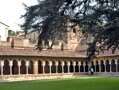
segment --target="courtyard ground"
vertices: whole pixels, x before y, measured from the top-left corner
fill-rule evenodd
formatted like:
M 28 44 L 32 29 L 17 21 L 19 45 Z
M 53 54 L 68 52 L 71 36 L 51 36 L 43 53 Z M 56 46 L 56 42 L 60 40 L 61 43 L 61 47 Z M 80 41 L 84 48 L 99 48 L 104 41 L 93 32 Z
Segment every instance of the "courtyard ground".
M 60 79 L 43 80 L 25 81 L 11 82 L 0 82 L 0 90 L 119 90 L 119 78 L 117 77 L 113 78 L 115 77 L 82 77 L 80 78 Z

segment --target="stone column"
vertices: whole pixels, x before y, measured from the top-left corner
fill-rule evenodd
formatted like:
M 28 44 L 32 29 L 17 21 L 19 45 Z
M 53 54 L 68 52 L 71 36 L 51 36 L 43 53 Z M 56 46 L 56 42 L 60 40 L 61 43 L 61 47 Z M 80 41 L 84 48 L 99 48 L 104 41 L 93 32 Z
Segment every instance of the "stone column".
M 28 71 L 29 61 L 27 59 L 26 64 L 26 73 L 28 76 Z
M 96 60 L 93 61 L 94 65 L 94 72 L 96 72 Z
M 68 61 L 68 73 L 70 73 L 70 61 Z
M 116 74 L 118 71 L 118 61 L 119 60 L 115 59 L 116 69 Z
M 79 72 L 80 72 L 80 68 L 81 62 L 80 60 L 78 63 L 79 68 Z
M 110 72 L 112 72 L 111 61 L 112 60 L 109 60 L 110 70 Z
M 18 60 L 18 73 L 20 76 L 20 72 L 21 60 Z
M 45 65 L 45 61 L 42 61 L 43 73 L 44 75 L 45 73 L 45 68 L 44 70 Z
M 11 60 L 9 61 L 10 71 L 10 77 L 12 74 L 12 69 L 13 61 Z
M 51 71 L 52 61 L 49 61 L 50 73 L 51 75 Z
M 33 62 L 33 71 L 34 75 L 38 75 L 38 62 L 39 61 L 35 60 Z
M 3 71 L 4 61 L 3 59 L 1 62 L 1 75 L 3 75 Z
M 84 70 L 83 72 L 85 72 L 85 68 L 86 62 L 84 60 L 83 64 Z
M 74 69 L 73 71 L 75 74 L 75 71 L 76 61 L 73 61 L 73 65 Z
M 106 69 L 106 60 L 107 59 L 103 60 L 105 67 L 105 72 L 107 72 Z
M 64 73 L 64 61 L 60 62 L 62 63 L 62 73 Z
M 100 60 L 98 61 L 99 67 L 99 72 L 101 72 L 101 61 Z
M 91 67 L 91 61 L 92 60 L 88 61 L 88 69 L 92 68 Z
M 55 62 L 56 68 L 56 73 L 58 73 L 58 61 Z

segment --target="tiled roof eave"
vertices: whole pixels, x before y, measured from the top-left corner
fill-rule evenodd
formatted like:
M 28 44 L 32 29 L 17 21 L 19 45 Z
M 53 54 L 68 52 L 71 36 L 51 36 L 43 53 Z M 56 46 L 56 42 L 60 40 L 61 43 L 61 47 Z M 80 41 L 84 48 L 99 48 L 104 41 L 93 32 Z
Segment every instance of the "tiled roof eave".
M 19 57 L 23 57 L 21 56 L 26 57 L 45 57 L 58 58 L 58 57 L 63 58 L 81 58 L 79 59 L 84 58 L 86 57 L 84 56 L 46 56 L 34 55 L 0 55 L 1 56 L 6 57 L 4 56 L 14 57 L 18 56 Z

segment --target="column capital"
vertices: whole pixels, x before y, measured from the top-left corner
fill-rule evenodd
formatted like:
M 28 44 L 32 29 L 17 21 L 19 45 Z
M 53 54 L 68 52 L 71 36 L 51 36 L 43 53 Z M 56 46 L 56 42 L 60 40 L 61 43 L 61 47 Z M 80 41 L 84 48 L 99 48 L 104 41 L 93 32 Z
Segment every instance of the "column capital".
M 18 60 L 18 66 L 21 66 L 21 60 Z
M 12 66 L 13 64 L 13 62 L 12 58 L 9 62 L 9 65 Z
M 110 60 L 109 60 L 109 61 L 110 66 L 112 61 Z
M 103 61 L 106 66 L 106 60 L 107 59 L 103 60 Z
M 26 64 L 26 66 L 29 66 L 29 61 L 27 59 Z
M 99 66 L 101 63 L 101 61 L 99 59 L 98 62 Z
M 73 66 L 75 66 L 76 65 L 76 61 L 73 61 Z
M 52 66 L 52 61 L 49 61 L 49 66 Z
M 4 66 L 4 60 L 1 61 L 1 66 Z
M 45 61 L 42 61 L 42 66 L 45 66 Z
M 63 67 L 64 65 L 64 61 L 61 61 L 62 65 Z
M 69 60 L 67 64 L 68 64 L 69 67 L 70 65 L 70 61 Z
M 34 62 L 33 60 L 34 65 L 38 65 L 38 61 L 36 59 Z
M 81 61 L 78 61 L 78 65 L 81 65 Z
M 55 62 L 56 66 L 58 66 L 58 61 Z
M 118 62 L 117 58 L 116 60 L 115 58 L 115 64 L 119 63 Z

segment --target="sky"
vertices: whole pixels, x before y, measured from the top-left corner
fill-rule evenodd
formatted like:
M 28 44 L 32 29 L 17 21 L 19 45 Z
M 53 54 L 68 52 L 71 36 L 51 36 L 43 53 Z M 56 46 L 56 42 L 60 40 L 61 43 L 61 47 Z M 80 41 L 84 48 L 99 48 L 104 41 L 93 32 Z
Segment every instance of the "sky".
M 1 0 L 0 3 L 0 22 L 2 22 L 8 25 L 9 27 L 10 25 L 10 29 L 16 31 L 21 30 L 21 28 L 17 25 L 23 23 L 23 19 L 19 19 L 21 18 L 19 17 L 25 13 L 24 6 L 21 4 L 24 3 L 29 6 L 37 4 L 37 0 Z

